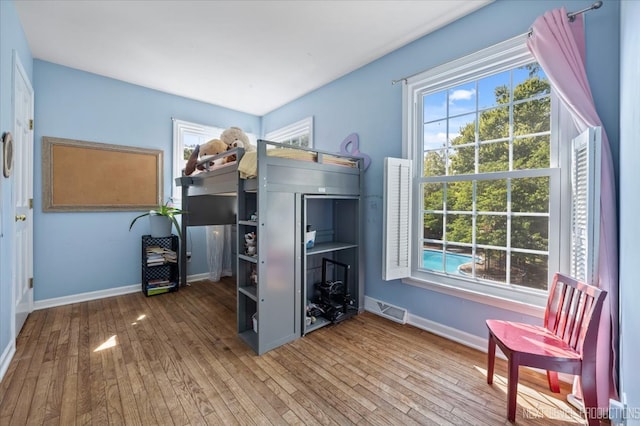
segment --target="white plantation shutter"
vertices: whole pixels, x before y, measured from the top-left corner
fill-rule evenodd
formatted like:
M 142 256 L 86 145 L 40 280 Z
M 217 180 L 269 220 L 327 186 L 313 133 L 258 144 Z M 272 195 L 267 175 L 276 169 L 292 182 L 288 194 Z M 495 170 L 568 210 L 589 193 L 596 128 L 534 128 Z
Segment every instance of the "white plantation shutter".
M 411 269 L 410 255 L 411 208 L 411 175 L 412 160 L 392 158 L 385 158 L 384 179 L 384 210 L 383 225 L 384 229 L 383 236 L 383 280 L 390 280 L 409 277 Z
M 571 169 L 572 179 L 572 203 L 571 218 L 572 222 L 571 267 L 571 275 L 577 279 L 592 284 L 596 284 L 597 276 L 597 265 L 600 224 L 600 191 L 601 147 L 601 127 L 595 127 L 586 130 L 572 141 L 572 165 Z

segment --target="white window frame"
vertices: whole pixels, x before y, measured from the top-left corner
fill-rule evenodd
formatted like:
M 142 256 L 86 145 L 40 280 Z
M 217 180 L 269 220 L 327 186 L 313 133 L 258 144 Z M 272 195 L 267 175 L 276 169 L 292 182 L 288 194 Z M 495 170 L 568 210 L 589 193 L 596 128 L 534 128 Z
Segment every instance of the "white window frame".
M 417 167 L 423 160 L 422 127 L 422 105 L 417 101 L 425 92 L 432 93 L 469 81 L 474 81 L 501 71 L 518 67 L 536 61 L 526 46 L 526 35 L 522 35 L 408 78 L 403 89 L 403 158 L 413 159 L 413 190 L 411 251 L 413 260 L 411 264 L 411 276 L 403 279 L 405 283 L 495 306 L 535 316 L 542 316 L 548 292 L 511 285 L 494 285 L 476 280 L 420 270 L 422 251 L 422 216 L 414 213 L 422 210 L 421 181 L 422 167 Z M 551 167 L 547 171 L 550 177 L 549 248 L 549 280 L 554 272 L 563 270 L 569 263 L 568 247 L 570 219 L 566 212 L 570 205 L 570 177 L 566 171 L 570 160 L 569 150 L 560 143 L 559 135 L 568 133 L 559 127 L 560 105 L 552 91 L 552 106 L 550 148 Z M 539 171 L 531 171 L 534 176 Z
M 173 153 L 172 160 L 173 164 L 172 187 L 172 200 L 175 206 L 182 206 L 182 187 L 177 186 L 175 179 L 182 176 L 182 172 L 185 164 L 183 159 L 184 151 L 184 134 L 189 133 L 201 136 L 205 142 L 215 138 L 219 138 L 222 133 L 225 129 L 213 126 L 209 126 L 177 119 L 173 119 Z
M 313 148 L 313 117 L 311 116 L 294 123 L 272 131 L 265 134 L 265 139 L 273 142 L 286 143 L 291 144 L 292 140 L 298 139 L 304 136 L 308 136 L 309 143 L 308 148 Z

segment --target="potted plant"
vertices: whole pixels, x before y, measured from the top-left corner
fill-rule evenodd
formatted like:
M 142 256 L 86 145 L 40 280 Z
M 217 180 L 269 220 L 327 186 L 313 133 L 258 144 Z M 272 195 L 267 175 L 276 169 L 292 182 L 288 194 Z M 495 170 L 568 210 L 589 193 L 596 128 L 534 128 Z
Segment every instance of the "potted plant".
M 186 212 L 177 208 L 172 206 L 168 200 L 164 205 L 159 205 L 157 209 L 146 212 L 136 217 L 131 221 L 129 229 L 130 231 L 136 220 L 149 215 L 151 228 L 151 237 L 165 237 L 171 235 L 171 225 L 174 224 L 179 238 L 182 240 L 182 236 L 180 224 L 177 221 L 176 216 L 182 214 L 186 214 Z

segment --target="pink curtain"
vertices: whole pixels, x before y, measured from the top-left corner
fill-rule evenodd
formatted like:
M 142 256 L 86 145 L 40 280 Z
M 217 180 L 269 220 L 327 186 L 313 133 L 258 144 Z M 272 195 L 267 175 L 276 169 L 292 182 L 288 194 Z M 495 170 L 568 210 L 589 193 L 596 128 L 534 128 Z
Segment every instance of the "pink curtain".
M 582 15 L 576 16 L 575 22 L 569 22 L 565 8 L 559 8 L 548 12 L 536 19 L 532 26 L 532 34 L 528 40 L 528 47 L 547 75 L 563 103 L 570 111 L 577 129 L 581 132 L 591 126 L 603 126 L 595 108 L 584 65 L 585 51 L 584 25 Z M 608 139 L 603 127 L 602 132 L 602 148 L 600 214 L 600 242 L 598 264 L 598 286 L 608 292 L 602 312 L 602 318 L 600 323 L 597 353 L 597 372 L 598 402 L 599 408 L 607 409 L 609 397 L 617 399 L 617 376 L 616 363 L 618 343 L 618 269 L 616 207 L 616 196 L 612 157 Z M 581 396 L 580 390 L 574 385 L 574 392 Z

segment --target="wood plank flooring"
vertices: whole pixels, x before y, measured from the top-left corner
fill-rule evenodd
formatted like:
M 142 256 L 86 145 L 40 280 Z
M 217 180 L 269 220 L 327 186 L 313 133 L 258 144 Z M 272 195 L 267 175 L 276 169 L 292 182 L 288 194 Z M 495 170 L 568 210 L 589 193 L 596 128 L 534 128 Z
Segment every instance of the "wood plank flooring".
M 335 326 L 326 327 L 258 357 L 235 334 L 235 283 L 228 279 L 217 283 L 200 281 L 175 293 L 146 297 L 139 293 L 35 311 L 29 317 L 17 341 L 17 351 L 0 386 L 0 425 L 81 425 L 85 424 L 162 425 L 272 425 L 289 424 L 328 425 L 422 425 L 426 424 L 487 425 L 506 424 L 506 363 L 498 359 L 493 387 L 486 384 L 486 354 L 433 335 L 409 325 L 400 325 L 366 312 Z M 521 369 L 516 423 L 521 424 L 583 424 L 580 415 L 566 403 L 567 384 L 559 395 L 548 391 L 545 375 Z

